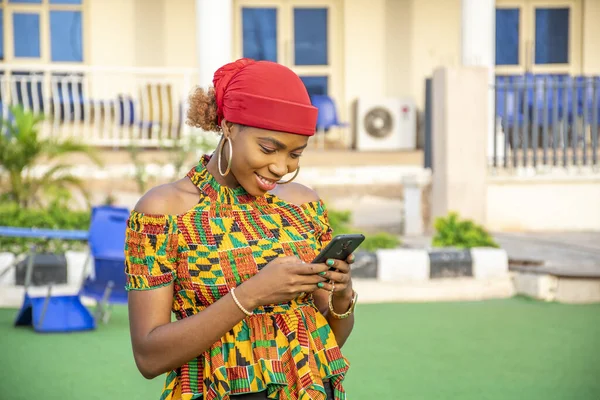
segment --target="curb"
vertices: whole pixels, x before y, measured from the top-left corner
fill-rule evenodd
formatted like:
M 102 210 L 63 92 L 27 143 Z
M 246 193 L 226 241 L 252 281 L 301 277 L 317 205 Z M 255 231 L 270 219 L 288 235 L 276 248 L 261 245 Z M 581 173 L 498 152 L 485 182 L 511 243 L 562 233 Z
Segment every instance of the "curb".
M 471 278 L 477 280 L 484 280 L 503 279 L 509 276 L 508 256 L 505 250 L 493 248 L 451 249 L 415 249 L 399 248 L 380 250 L 373 252 L 356 252 L 356 262 L 352 265 L 352 276 L 361 279 L 371 279 L 383 282 L 423 282 L 442 279 Z
M 508 298 L 514 295 L 514 287 L 508 268 L 508 256 L 504 250 L 491 248 L 474 248 L 469 250 L 449 249 L 421 249 L 400 248 L 394 249 L 379 250 L 375 252 L 356 252 L 356 262 L 352 265 L 352 272 L 355 288 L 360 294 L 361 301 L 367 303 L 398 302 L 458 301 L 474 301 L 487 299 Z M 18 307 L 22 300 L 23 288 L 15 285 L 13 272 L 0 279 L 0 307 Z M 81 278 L 82 268 L 85 257 L 85 252 L 67 252 L 66 256 L 68 273 L 68 281 L 64 289 L 76 292 Z M 12 254 L 0 252 L 0 270 L 15 258 Z

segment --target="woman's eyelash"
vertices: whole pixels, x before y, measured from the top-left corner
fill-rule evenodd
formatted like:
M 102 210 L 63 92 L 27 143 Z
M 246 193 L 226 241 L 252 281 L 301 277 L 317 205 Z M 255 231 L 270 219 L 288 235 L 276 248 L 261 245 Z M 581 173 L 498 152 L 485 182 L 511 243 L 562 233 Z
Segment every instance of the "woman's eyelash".
M 275 152 L 277 150 L 266 148 L 267 147 L 260 146 L 263 152 L 268 153 L 266 154 L 271 154 Z
M 263 146 L 260 146 L 261 150 L 265 153 L 268 154 L 272 154 L 276 152 L 277 150 L 274 149 L 270 149 Z M 291 157 L 295 159 L 298 158 L 299 158 L 303 155 L 302 154 L 290 153 Z

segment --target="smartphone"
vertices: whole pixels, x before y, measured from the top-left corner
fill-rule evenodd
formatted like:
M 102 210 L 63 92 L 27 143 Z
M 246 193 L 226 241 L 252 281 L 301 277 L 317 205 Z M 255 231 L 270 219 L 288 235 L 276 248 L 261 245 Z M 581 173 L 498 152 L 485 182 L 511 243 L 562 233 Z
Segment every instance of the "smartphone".
M 311 263 L 324 263 L 328 259 L 333 259 L 344 260 L 358 248 L 365 239 L 365 236 L 361 234 L 346 234 L 335 236 L 329 243 L 317 256 Z

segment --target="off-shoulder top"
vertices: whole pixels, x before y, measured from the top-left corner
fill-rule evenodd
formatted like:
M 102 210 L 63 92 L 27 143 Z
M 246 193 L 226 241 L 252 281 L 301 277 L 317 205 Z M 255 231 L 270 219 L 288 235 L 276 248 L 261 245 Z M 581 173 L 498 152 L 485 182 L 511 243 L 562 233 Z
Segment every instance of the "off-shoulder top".
M 205 156 L 186 176 L 200 189 L 199 203 L 190 210 L 180 215 L 151 215 L 132 211 L 128 221 L 125 247 L 127 290 L 148 290 L 174 283 L 172 310 L 178 320 L 200 312 L 257 273 L 275 257 L 294 255 L 309 263 L 332 236 L 326 208 L 321 200 L 298 205 L 288 203 L 273 195 L 254 197 L 240 187 L 232 189 L 219 184 L 205 167 L 210 157 Z M 206 351 L 179 368 L 167 374 L 161 399 L 203 399 L 208 400 L 227 399 L 232 395 L 266 391 L 268 398 L 286 400 L 326 400 L 323 380 L 330 380 L 336 400 L 346 400 L 342 382 L 350 365 L 341 352 L 326 319 L 318 310 L 311 295 L 305 295 L 290 302 L 259 307 L 249 316 L 236 325 Z

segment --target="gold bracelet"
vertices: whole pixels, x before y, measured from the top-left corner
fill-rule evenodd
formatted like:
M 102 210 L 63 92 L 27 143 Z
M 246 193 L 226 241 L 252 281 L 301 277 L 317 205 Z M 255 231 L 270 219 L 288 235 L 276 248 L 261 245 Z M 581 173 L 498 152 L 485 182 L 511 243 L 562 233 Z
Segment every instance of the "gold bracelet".
M 349 307 L 347 311 L 343 314 L 337 314 L 334 309 L 333 304 L 333 297 L 334 293 L 332 290 L 329 295 L 329 310 L 332 316 L 336 319 L 344 319 L 348 317 L 353 314 L 355 307 L 357 301 L 358 295 L 356 291 L 353 291 L 353 296 Z
M 235 288 L 231 288 L 230 292 L 232 297 L 234 301 L 241 311 L 242 311 L 248 316 L 252 316 L 253 314 L 254 313 L 247 310 L 247 309 L 243 307 L 237 298 L 234 292 Z

